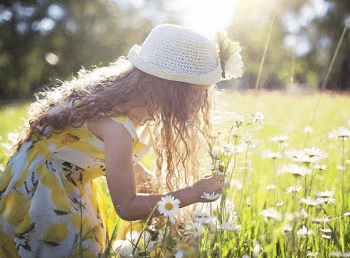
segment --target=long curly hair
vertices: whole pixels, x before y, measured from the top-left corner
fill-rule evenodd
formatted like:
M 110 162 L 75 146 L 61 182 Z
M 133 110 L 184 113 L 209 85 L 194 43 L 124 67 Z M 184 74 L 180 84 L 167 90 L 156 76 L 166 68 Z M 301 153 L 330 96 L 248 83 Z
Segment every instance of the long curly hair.
M 210 89 L 205 91 L 204 100 L 204 105 L 193 108 L 195 91 L 188 83 L 166 80 L 145 73 L 131 65 L 129 61 L 121 58 L 106 67 L 95 67 L 90 70 L 81 69 L 78 75 L 64 82 L 60 82 L 54 87 L 49 90 L 43 91 L 36 95 L 37 101 L 30 105 L 28 122 L 22 132 L 22 138 L 17 145 L 17 150 L 34 135 L 42 135 L 48 138 L 54 133 L 61 133 L 67 126 L 79 127 L 89 121 L 95 121 L 101 112 L 109 116 L 128 116 L 132 109 L 138 107 L 146 107 L 149 115 L 148 121 L 153 129 L 154 141 L 154 151 L 156 163 L 157 186 L 152 188 L 155 193 L 166 190 L 171 191 L 188 185 L 198 178 L 199 157 L 202 144 L 204 139 L 198 134 L 198 128 L 203 128 L 204 134 L 209 137 L 211 127 L 209 121 L 210 103 L 209 99 Z M 130 102 L 130 100 L 136 100 L 122 110 L 117 108 L 121 104 Z M 188 119 L 197 126 L 187 126 Z

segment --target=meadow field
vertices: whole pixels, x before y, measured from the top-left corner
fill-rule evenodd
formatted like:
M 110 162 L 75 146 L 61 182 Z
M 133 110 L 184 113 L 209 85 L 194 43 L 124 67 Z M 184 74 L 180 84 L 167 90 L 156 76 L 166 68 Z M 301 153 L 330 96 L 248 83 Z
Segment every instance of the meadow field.
M 208 153 L 203 159 L 200 173 L 204 174 L 213 173 L 225 175 L 227 183 L 221 197 L 216 201 L 197 206 L 197 210 L 193 211 L 190 217 L 183 219 L 184 213 L 175 212 L 173 216 L 177 221 L 188 221 L 187 225 L 182 225 L 176 230 L 170 221 L 154 227 L 143 227 L 142 235 L 139 230 L 126 234 L 126 240 L 120 240 L 110 246 L 115 249 L 108 252 L 110 256 L 123 257 L 287 257 L 350 257 L 350 96 L 333 92 L 315 93 L 257 92 L 220 91 L 214 93 L 214 102 L 212 115 L 213 133 L 216 143 L 209 146 Z M 0 105 L 0 174 L 9 158 L 6 154 L 14 139 L 12 132 L 19 131 L 29 103 Z M 152 152 L 142 162 L 152 170 Z M 209 193 L 205 198 L 216 198 Z

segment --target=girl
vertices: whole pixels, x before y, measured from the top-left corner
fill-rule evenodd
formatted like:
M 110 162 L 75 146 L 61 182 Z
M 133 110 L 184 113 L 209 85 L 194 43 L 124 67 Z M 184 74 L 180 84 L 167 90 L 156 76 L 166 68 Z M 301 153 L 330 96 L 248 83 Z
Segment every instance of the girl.
M 209 87 L 221 79 L 222 69 L 215 45 L 208 39 L 186 27 L 166 24 L 154 28 L 141 47 L 135 45 L 130 51 L 127 60 L 121 58 L 107 67 L 96 68 L 90 71 L 80 70 L 78 76 L 39 96 L 38 101 L 32 104 L 28 128 L 2 174 L 0 184 L 0 257 L 66 257 L 81 254 L 85 257 L 94 257 L 102 255 L 114 216 L 106 213 L 105 201 L 94 179 L 105 175 L 115 210 L 121 219 L 129 221 L 146 219 L 166 192 L 180 201 L 180 207 L 204 201 L 201 197 L 204 192 L 222 193 L 221 184 L 214 176 L 206 176 L 198 181 L 197 174 L 198 163 L 197 154 L 200 144 L 195 127 L 186 127 L 187 120 L 204 128 L 207 136 L 209 132 Z M 139 162 L 153 144 L 158 172 L 154 175 L 142 166 Z M 142 188 L 153 182 L 150 194 L 140 193 Z

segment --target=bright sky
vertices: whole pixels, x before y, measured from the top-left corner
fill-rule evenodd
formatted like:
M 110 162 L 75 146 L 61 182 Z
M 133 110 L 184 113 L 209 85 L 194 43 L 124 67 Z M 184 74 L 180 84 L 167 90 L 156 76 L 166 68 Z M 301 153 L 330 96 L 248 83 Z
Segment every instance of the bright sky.
M 184 26 L 185 25 L 201 33 L 211 39 L 214 39 L 215 35 L 215 31 L 219 29 L 224 29 L 231 22 L 234 11 L 236 7 L 237 7 L 241 0 L 214 0 L 210 1 L 196 0 L 175 0 L 166 2 L 170 9 L 181 11 L 183 15 Z
M 165 9 L 181 14 L 180 20 L 187 26 L 201 33 L 214 41 L 215 33 L 218 29 L 224 29 L 229 25 L 238 6 L 242 0 L 169 0 L 164 1 Z M 283 40 L 283 44 L 285 48 L 291 50 L 297 54 L 297 56 L 302 56 L 309 52 L 312 46 L 308 34 L 313 35 L 311 23 L 314 19 L 320 19 L 327 15 L 328 11 L 334 7 L 332 3 L 325 0 L 308 0 L 297 13 L 286 11 L 283 16 L 282 21 L 285 28 L 289 33 Z M 121 9 L 126 9 L 132 5 L 139 9 L 140 15 L 157 20 L 161 23 L 165 21 L 166 15 L 159 12 L 156 6 L 152 5 L 152 1 L 147 4 L 147 8 L 145 8 L 146 0 L 115 0 Z M 48 17 L 43 18 L 41 21 L 36 21 L 32 26 L 32 30 L 38 30 L 43 34 L 51 31 L 55 26 L 56 22 L 63 18 L 65 11 L 59 4 L 52 4 L 48 9 Z M 35 8 L 30 6 L 23 5 L 19 2 L 14 4 L 14 8 L 17 14 L 24 17 L 30 17 L 34 12 Z M 6 9 L 0 13 L 0 23 L 11 20 L 12 12 Z M 319 39 L 318 44 L 320 48 L 327 49 L 331 44 L 330 39 L 324 36 Z M 17 31 L 21 33 L 25 33 L 29 26 L 26 22 L 22 21 L 17 24 Z M 77 27 L 72 21 L 66 24 L 68 30 L 73 33 L 76 31 Z M 305 34 L 305 30 L 311 31 Z
M 236 8 L 242 0 L 212 0 L 208 1 L 202 0 L 170 0 L 164 2 L 167 9 L 177 11 L 182 14 L 181 19 L 185 25 L 203 34 L 213 40 L 217 29 L 225 29 L 232 19 Z M 309 52 L 312 46 L 307 34 L 301 32 L 301 28 L 309 29 L 313 19 L 323 18 L 332 7 L 332 4 L 324 0 L 308 0 L 298 13 L 286 12 L 282 19 L 286 30 L 290 33 L 285 38 L 283 43 L 284 47 L 291 50 L 297 54 L 297 56 L 302 56 Z M 143 8 L 145 4 L 145 0 L 115 0 L 122 7 L 126 7 L 131 4 L 140 9 L 140 14 L 154 19 L 158 19 L 162 22 L 162 17 L 156 9 L 148 8 Z M 322 40 L 321 45 L 330 45 L 329 40 L 325 36 Z
M 212 0 L 208 1 L 202 0 L 170 0 L 165 2 L 164 0 L 165 8 L 169 10 L 179 11 L 182 15 L 181 19 L 185 25 L 197 31 L 211 39 L 214 39 L 216 29 L 224 29 L 230 22 L 235 8 L 241 0 Z M 126 8 L 130 3 L 142 11 L 146 0 L 115 0 L 121 7 L 125 6 Z M 150 8 L 149 10 L 145 11 L 145 10 L 140 13 L 153 18 L 161 18 L 158 13 Z

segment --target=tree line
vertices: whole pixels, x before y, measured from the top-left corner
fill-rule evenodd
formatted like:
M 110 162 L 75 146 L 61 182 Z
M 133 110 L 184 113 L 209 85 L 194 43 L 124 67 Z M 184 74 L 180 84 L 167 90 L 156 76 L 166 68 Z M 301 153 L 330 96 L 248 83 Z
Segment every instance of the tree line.
M 57 0 L 27 0 L 15 1 L 7 0 L 0 4 L 0 100 L 27 98 L 37 91 L 55 84 L 55 78 L 63 80 L 74 74 L 82 67 L 89 69 L 94 65 L 107 65 L 122 55 L 126 55 L 133 44 L 141 44 L 152 28 L 161 22 L 154 17 L 146 18 L 140 15 L 138 9 L 132 6 L 124 7 L 115 1 L 99 0 L 77 0 L 73 1 Z M 245 64 L 245 71 L 242 79 L 225 83 L 224 87 L 235 87 L 246 89 L 258 87 L 268 89 L 285 89 L 287 84 L 296 83 L 319 89 L 322 84 L 349 14 L 350 0 L 337 0 L 333 1 L 319 0 L 308 1 L 300 0 L 292 1 L 278 0 L 260 1 L 246 0 L 241 2 L 232 15 L 232 22 L 226 29 L 230 38 L 239 41 L 242 47 L 242 54 Z M 346 32 L 327 84 L 327 89 L 346 90 L 350 89 L 350 32 Z M 296 21 L 313 3 L 313 8 L 321 8 L 318 2 L 327 7 L 326 14 L 316 16 L 296 29 L 288 28 L 294 21 L 285 22 L 288 17 L 293 17 Z M 161 0 L 145 0 L 146 5 L 156 4 L 159 12 L 165 15 L 165 20 L 160 21 L 181 24 L 180 14 L 166 10 Z M 264 53 L 264 63 L 262 67 L 261 78 L 258 85 L 256 81 Z M 302 43 L 310 48 L 306 53 L 300 54 Z M 268 35 L 270 36 L 268 45 L 266 45 Z

